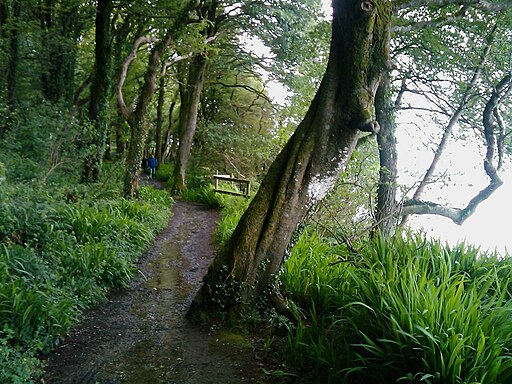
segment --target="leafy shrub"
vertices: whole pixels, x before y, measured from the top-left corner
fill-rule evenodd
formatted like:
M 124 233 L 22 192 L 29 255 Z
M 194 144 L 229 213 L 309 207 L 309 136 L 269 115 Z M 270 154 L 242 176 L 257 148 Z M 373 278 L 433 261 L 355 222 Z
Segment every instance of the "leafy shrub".
M 141 189 L 140 200 L 127 200 L 119 197 L 113 198 L 114 193 L 96 190 L 97 186 L 55 189 L 48 193 L 23 185 L 14 186 L 8 185 L 0 191 L 0 332 L 0 360 L 10 358 L 10 363 L 0 369 L 0 382 L 23 382 L 27 382 L 24 375 L 35 375 L 37 366 L 32 358 L 37 351 L 46 351 L 59 342 L 60 338 L 78 319 L 81 311 L 88 306 L 103 299 L 109 288 L 126 284 L 133 274 L 133 264 L 144 250 L 150 245 L 154 236 L 168 223 L 172 201 L 167 192 L 154 190 L 150 187 Z
M 77 120 L 70 117 L 69 113 L 62 113 L 67 107 L 38 100 L 36 105 L 32 102 L 24 102 L 19 106 L 19 110 L 24 112 L 11 115 L 10 129 L 6 133 L 2 139 L 0 153 L 0 161 L 4 162 L 7 170 L 7 176 L 9 180 L 39 181 L 45 180 L 49 177 L 59 180 L 58 173 L 66 177 L 68 183 L 70 177 L 76 179 L 79 171 L 82 158 L 78 149 L 81 130 Z
M 215 192 L 212 184 L 208 184 L 196 189 L 188 189 L 182 192 L 181 197 L 189 201 L 199 202 L 208 206 L 212 208 L 220 208 L 225 206 L 225 196 L 219 194 Z
M 215 233 L 215 238 L 219 244 L 225 244 L 232 234 L 241 217 L 251 202 L 249 199 L 234 196 L 222 195 L 223 207 L 220 221 L 217 226 Z
M 22 352 L 18 349 L 12 346 L 9 339 L 4 333 L 0 331 L 0 377 L 3 383 L 13 383 L 15 384 L 28 383 L 32 382 L 31 378 L 39 376 L 41 372 L 41 363 L 34 355 L 31 351 Z
M 509 383 L 512 378 L 511 332 L 512 326 L 509 320 L 512 307 L 511 295 L 512 261 L 492 255 L 481 254 L 475 249 L 461 245 L 451 248 L 434 241 L 424 241 L 419 238 L 396 238 L 390 241 L 378 239 L 367 248 L 358 261 L 332 263 L 332 253 L 312 235 L 306 235 L 306 240 L 299 241 L 286 265 L 281 279 L 286 290 L 301 303 L 306 319 L 289 333 L 290 360 L 308 370 L 323 374 L 326 382 L 373 383 L 408 382 L 443 383 Z
M 164 182 L 170 179 L 172 175 L 173 171 L 173 166 L 169 164 L 161 164 L 155 174 L 158 180 L 164 181 Z

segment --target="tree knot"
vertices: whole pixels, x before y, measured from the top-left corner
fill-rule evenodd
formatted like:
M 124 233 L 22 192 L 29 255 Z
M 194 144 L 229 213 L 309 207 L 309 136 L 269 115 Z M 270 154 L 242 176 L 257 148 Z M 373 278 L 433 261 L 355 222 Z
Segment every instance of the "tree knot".
M 365 12 L 371 12 L 374 10 L 375 6 L 373 2 L 369 0 L 365 0 L 360 3 L 361 10 L 362 10 Z

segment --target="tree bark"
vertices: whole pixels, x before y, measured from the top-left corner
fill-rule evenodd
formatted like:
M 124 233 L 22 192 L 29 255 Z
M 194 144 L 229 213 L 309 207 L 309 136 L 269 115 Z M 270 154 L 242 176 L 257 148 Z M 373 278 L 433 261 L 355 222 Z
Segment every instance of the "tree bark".
M 181 102 L 179 118 L 179 128 L 178 147 L 172 179 L 172 189 L 174 193 L 179 193 L 186 189 L 186 171 L 193 140 L 197 126 L 198 115 L 198 111 L 208 65 L 206 51 L 194 55 L 190 54 L 184 55 L 172 61 L 182 60 L 191 57 L 186 85 L 180 89 Z M 198 6 L 196 9 L 199 19 L 205 18 L 207 22 L 206 27 L 203 31 L 205 38 L 205 46 L 216 39 L 217 19 L 217 8 L 219 5 L 219 0 L 214 0 L 210 2 L 198 2 Z
M 371 2 L 364 0 L 334 0 L 333 9 L 332 37 L 328 65 L 318 91 L 306 115 L 284 148 L 270 167 L 258 192 L 240 221 L 225 250 L 219 253 L 205 277 L 203 286 L 196 296 L 189 313 L 193 317 L 215 307 L 219 299 L 217 287 L 232 283 L 238 289 L 241 301 L 223 304 L 228 307 L 240 308 L 241 303 L 260 296 L 271 287 L 283 261 L 284 256 L 292 236 L 310 208 L 323 198 L 332 188 L 336 180 L 345 167 L 362 131 L 376 131 L 378 127 L 374 120 L 373 103 L 382 72 L 389 62 L 389 32 L 391 16 L 391 3 L 385 0 Z
M 164 51 L 168 46 L 171 41 L 169 33 L 165 39 L 157 43 L 151 52 L 148 65 L 144 79 L 144 83 L 138 96 L 135 110 L 130 113 L 124 105 L 125 112 L 128 112 L 127 119 L 131 129 L 131 133 L 126 162 L 126 168 L 124 180 L 124 192 L 125 196 L 133 196 L 137 193 L 139 185 L 139 177 L 141 169 L 141 164 L 144 154 L 144 145 L 146 141 L 148 133 L 148 126 L 146 116 L 146 112 L 150 102 L 156 90 L 156 86 L 157 76 L 159 72 L 160 62 Z
M 157 110 L 157 116 L 155 138 L 155 156 L 158 162 L 158 165 L 162 164 L 162 138 L 163 113 L 165 90 L 165 78 L 161 76 L 160 80 L 158 97 Z
M 207 67 L 207 59 L 202 55 L 195 55 L 189 65 L 187 82 L 181 95 L 181 103 L 179 117 L 179 128 L 178 147 L 173 176 L 173 193 L 181 193 L 186 187 L 186 170 L 194 135 L 197 127 L 198 111 L 202 91 L 204 84 Z
M 395 106 L 391 98 L 390 79 L 390 72 L 385 72 L 376 94 L 375 106 L 377 119 L 380 127 L 377 137 L 380 164 L 378 190 L 377 191 L 377 203 L 375 211 L 375 216 L 376 226 L 381 236 L 388 237 L 393 234 L 397 224 L 398 216 L 396 199 L 397 191 L 397 142 L 395 134 L 396 130 L 395 117 Z
M 98 0 L 96 13 L 95 30 L 95 61 L 93 81 L 92 81 L 88 115 L 91 124 L 88 128 L 88 139 L 87 148 L 88 154 L 84 160 L 82 172 L 82 182 L 98 182 L 105 150 L 106 139 L 108 131 L 107 113 L 111 84 L 111 56 L 110 21 L 112 6 L 112 0 Z
M 161 150 L 163 159 L 167 158 L 169 155 L 174 156 L 175 151 L 178 146 L 174 144 L 177 142 L 176 138 L 176 134 L 174 131 L 173 116 L 173 112 L 176 105 L 176 101 L 173 101 L 170 105 L 168 113 L 168 124 L 167 129 Z M 174 147 L 171 149 L 171 145 Z

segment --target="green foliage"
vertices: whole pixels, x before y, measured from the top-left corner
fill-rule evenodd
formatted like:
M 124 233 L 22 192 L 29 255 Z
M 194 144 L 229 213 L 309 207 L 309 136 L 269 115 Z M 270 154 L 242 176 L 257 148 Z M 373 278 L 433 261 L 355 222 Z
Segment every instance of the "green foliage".
M 155 174 L 158 180 L 165 181 L 163 182 L 169 181 L 171 177 L 173 172 L 173 168 L 174 167 L 169 164 L 161 164 L 158 168 Z
M 36 102 L 28 102 L 20 106 L 20 110 L 11 116 L 11 126 L 0 143 L 0 161 L 4 163 L 6 171 L 6 175 L 9 180 L 18 180 L 43 183 L 50 178 L 51 181 L 59 181 L 60 176 L 68 181 L 77 177 L 81 162 L 81 158 L 78 154 L 78 147 L 81 128 L 77 122 L 64 112 L 61 105 L 38 101 Z
M 155 190 L 151 187 L 141 188 L 139 200 L 124 200 L 114 193 L 83 186 L 46 191 L 24 185 L 6 185 L 0 192 L 0 332 L 0 360 L 10 358 L 9 363 L 0 370 L 0 382 L 7 382 L 26 382 L 22 377 L 35 375 L 37 366 L 32 356 L 35 352 L 44 351 L 56 346 L 63 334 L 78 320 L 82 309 L 103 299 L 109 288 L 125 285 L 133 274 L 133 264 L 150 244 L 153 238 L 168 222 L 172 200 L 167 192 Z
M 0 331 L 0 378 L 2 378 L 2 382 L 19 384 L 24 383 L 29 383 L 34 382 L 30 379 L 41 374 L 41 362 L 35 357 L 33 352 L 29 351 L 22 352 L 18 349 L 12 346 L 10 342 L 10 337 L 6 337 L 3 332 Z
M 451 248 L 434 241 L 425 241 L 417 237 L 396 238 L 388 241 L 377 238 L 357 260 L 339 260 L 336 250 L 322 242 L 317 236 L 306 233 L 296 245 L 281 277 L 285 290 L 302 308 L 305 320 L 289 332 L 290 360 L 307 371 L 312 369 L 316 374 L 324 373 L 326 382 L 365 382 L 380 383 L 399 382 L 452 383 L 509 383 L 512 377 L 512 361 L 510 336 L 512 329 L 509 319 L 512 306 L 511 296 L 512 262 L 508 259 L 499 259 L 494 255 L 481 254 L 475 249 L 461 245 Z
M 5 182 L 6 178 L 6 169 L 4 163 L 0 162 L 0 185 Z
M 241 197 L 232 196 L 226 195 L 222 195 L 222 204 L 223 208 L 220 221 L 216 228 L 215 237 L 219 244 L 225 244 L 229 240 L 241 217 L 249 205 L 251 200 Z
M 225 196 L 220 195 L 214 191 L 214 188 L 212 184 L 207 184 L 197 189 L 188 189 L 181 194 L 183 198 L 189 201 L 193 201 L 202 203 L 209 207 L 214 208 L 219 208 L 225 206 Z

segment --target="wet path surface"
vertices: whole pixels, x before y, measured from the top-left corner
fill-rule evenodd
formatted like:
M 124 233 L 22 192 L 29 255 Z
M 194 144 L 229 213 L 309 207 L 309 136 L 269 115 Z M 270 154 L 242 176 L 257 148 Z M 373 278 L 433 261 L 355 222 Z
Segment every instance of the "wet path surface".
M 96 383 L 100 384 L 121 383 L 153 384 L 162 383 L 190 384 L 203 383 L 227 384 L 234 383 L 262 383 L 261 370 L 253 359 L 251 347 L 231 334 L 228 339 L 218 330 L 200 328 L 189 323 L 185 318 L 186 311 L 213 257 L 212 236 L 218 213 L 198 205 L 178 200 L 173 207 L 174 214 L 169 227 L 158 236 L 154 245 L 138 265 L 138 276 L 129 287 L 112 293 L 108 302 L 87 312 L 84 320 L 49 358 L 45 383 Z

